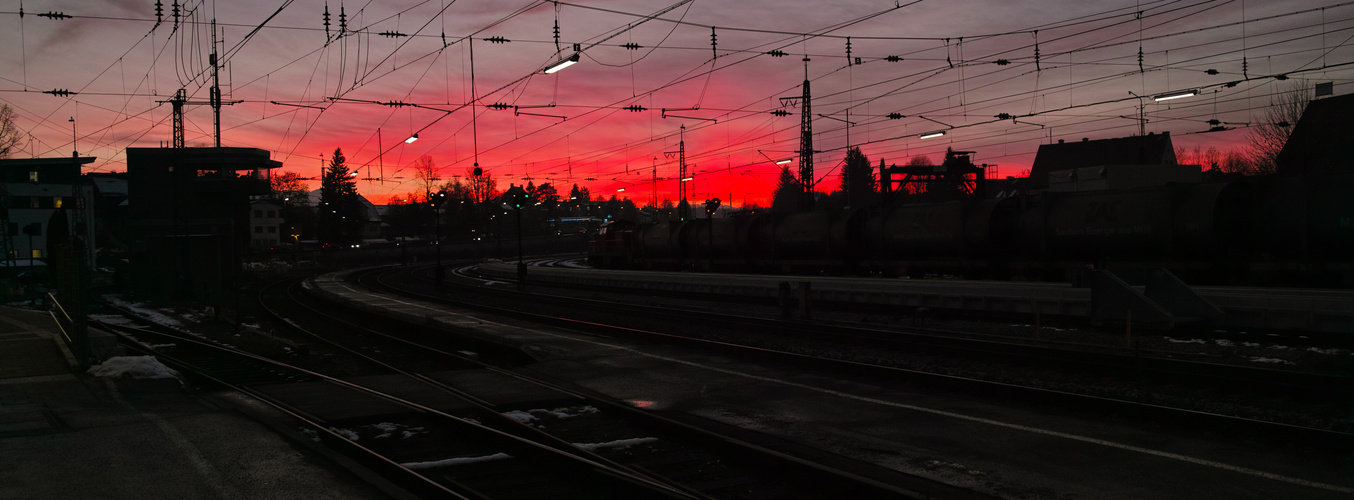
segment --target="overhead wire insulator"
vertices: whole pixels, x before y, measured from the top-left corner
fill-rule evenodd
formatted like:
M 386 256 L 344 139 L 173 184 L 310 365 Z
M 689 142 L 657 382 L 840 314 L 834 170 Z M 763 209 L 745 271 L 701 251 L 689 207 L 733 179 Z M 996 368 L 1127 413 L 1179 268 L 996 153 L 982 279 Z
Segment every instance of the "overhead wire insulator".
M 66 97 L 71 95 L 78 94 L 78 92 L 72 92 L 67 89 L 54 89 L 49 91 L 43 91 L 42 93 L 50 94 L 55 96 Z
M 505 103 L 495 103 L 487 105 L 486 104 L 486 108 L 500 110 L 504 110 L 512 108 L 512 105 Z
M 1137 59 L 1138 65 L 1141 73 L 1145 71 L 1143 63 L 1144 59 L 1143 51 L 1140 45 L 1138 52 Z
M 174 1 L 171 5 L 171 16 L 173 17 L 174 25 L 176 29 L 180 22 L 180 6 L 178 0 L 174 0 Z
M 790 114 L 788 111 L 779 109 L 771 112 L 772 115 L 780 117 L 789 116 Z
M 398 107 L 413 106 L 413 104 L 408 103 L 401 101 L 389 101 L 387 102 L 379 102 L 379 104 L 394 107 Z
M 622 45 L 622 47 L 627 49 L 630 50 L 637 50 L 641 48 L 642 46 L 638 44 L 634 43 L 627 43 Z
M 640 105 L 630 105 L 621 109 L 627 110 L 633 112 L 640 112 L 645 111 L 648 109 Z
M 331 16 L 326 2 L 324 9 L 322 18 L 327 40 L 330 38 Z
M 999 59 L 995 61 L 995 64 L 1002 66 L 1009 65 L 1010 61 L 1007 59 Z
M 1035 44 L 1034 55 L 1036 66 L 1036 71 L 1041 72 L 1039 43 L 1037 37 L 1037 29 L 1033 33 L 1035 40 Z
M 900 113 L 894 112 L 895 113 L 890 113 L 886 116 L 890 119 L 896 120 L 904 118 L 905 116 Z
M 783 57 L 787 55 L 787 53 L 778 49 L 767 52 L 767 54 L 773 57 Z
M 899 62 L 903 60 L 903 58 L 899 56 L 895 55 L 890 55 L 886 57 L 885 56 L 885 60 L 889 62 Z
M 716 28 L 712 25 L 711 30 L 712 57 L 713 58 L 718 58 L 717 49 L 717 41 Z
M 389 31 L 379 33 L 379 35 L 391 38 L 403 37 L 407 37 L 409 35 L 399 32 Z
M 62 12 L 56 11 L 49 11 L 49 12 L 37 14 L 37 16 L 41 17 L 45 17 L 56 20 L 69 19 L 73 17 Z
M 1221 121 L 1215 118 L 1207 121 L 1208 124 L 1215 127 L 1221 125 Z
M 487 42 L 501 44 L 510 42 L 511 41 L 501 36 L 494 36 L 483 39 Z
M 1001 113 L 993 117 L 997 118 L 1001 120 L 1012 119 L 1014 118 L 1008 113 Z
M 1209 69 L 1205 71 L 1206 74 L 1211 75 L 1218 75 L 1219 71 L 1215 69 Z
M 343 36 L 347 31 L 347 25 L 345 8 L 342 4 L 340 7 L 339 24 L 340 31 L 338 36 Z
M 851 50 L 852 49 L 850 36 L 848 36 L 846 40 L 846 47 L 845 45 L 846 52 L 846 56 L 848 60 L 848 65 L 852 65 L 852 61 Z
M 156 0 L 155 11 L 157 21 L 156 22 L 157 26 L 162 22 L 163 12 L 163 6 L 161 0 Z

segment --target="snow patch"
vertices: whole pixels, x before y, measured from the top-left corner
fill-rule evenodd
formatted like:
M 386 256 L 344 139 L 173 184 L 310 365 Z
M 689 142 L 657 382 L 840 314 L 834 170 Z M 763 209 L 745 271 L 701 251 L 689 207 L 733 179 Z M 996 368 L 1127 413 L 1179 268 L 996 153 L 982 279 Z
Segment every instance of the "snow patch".
M 118 356 L 109 358 L 102 363 L 89 368 L 88 373 L 97 377 L 139 379 L 169 379 L 178 378 L 178 372 L 164 365 L 153 356 Z
M 151 321 L 162 325 L 178 327 L 182 327 L 184 325 L 177 320 L 157 310 L 147 308 L 142 305 L 126 301 L 118 297 L 107 297 L 106 300 L 113 304 L 122 308 L 130 310 L 145 317 Z
M 624 439 L 601 443 L 572 443 L 577 447 L 589 451 L 607 448 L 627 448 L 631 446 L 655 442 L 659 439 L 652 437 L 636 438 Z
M 400 434 L 403 439 L 407 439 L 416 435 L 430 433 L 423 427 L 413 427 L 401 424 L 386 422 L 375 424 L 369 426 L 382 432 L 373 437 L 377 439 L 391 437 L 397 433 Z
M 503 415 L 524 424 L 538 419 L 528 412 L 517 410 L 506 412 Z
M 1309 347 L 1307 350 L 1311 352 L 1328 355 L 1337 355 L 1341 354 L 1345 350 L 1334 348 L 1328 349 L 1324 349 L 1316 347 Z
M 431 461 L 402 463 L 401 465 L 412 470 L 416 470 L 458 465 L 483 462 L 513 458 L 512 456 L 502 452 L 491 455 L 478 457 L 462 457 Z
M 533 409 L 524 411 L 520 410 L 514 410 L 509 412 L 503 413 L 503 415 L 524 424 L 540 419 L 536 414 L 547 415 L 559 419 L 565 419 L 587 414 L 600 412 L 597 408 L 587 405 L 574 407 L 564 407 L 552 409 Z
M 329 427 L 330 431 L 352 441 L 359 441 L 359 435 L 355 432 L 351 430 L 338 428 L 334 427 Z
M 1295 363 L 1285 360 L 1276 358 L 1258 357 L 1253 357 L 1249 359 L 1254 362 L 1265 363 L 1279 364 L 1294 365 Z

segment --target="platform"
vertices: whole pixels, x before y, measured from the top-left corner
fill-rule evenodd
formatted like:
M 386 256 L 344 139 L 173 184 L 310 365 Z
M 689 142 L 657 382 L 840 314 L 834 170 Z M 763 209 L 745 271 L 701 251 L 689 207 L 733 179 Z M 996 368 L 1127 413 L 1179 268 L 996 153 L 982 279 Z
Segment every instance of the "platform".
M 72 364 L 53 337 L 58 329 L 47 312 L 0 307 L 0 498 L 48 499 L 83 498 L 386 498 L 390 497 L 327 461 L 234 409 L 221 395 L 205 396 L 191 393 L 172 380 L 139 381 L 106 379 L 72 371 Z
M 1042 314 L 1088 319 L 1092 313 L 1091 290 L 1064 283 L 924 279 L 926 280 L 811 276 L 724 274 L 710 273 L 603 270 L 560 267 L 531 267 L 529 273 L 531 282 L 628 288 L 638 291 L 654 291 L 722 295 L 776 301 L 781 283 L 809 283 L 813 303 L 845 303 L 891 307 L 1025 315 Z M 1354 291 L 1346 290 L 1227 287 L 1194 287 L 1194 291 L 1224 313 L 1222 322 L 1213 326 L 1224 329 L 1287 330 L 1326 333 L 1354 333 Z M 491 263 L 476 266 L 481 273 L 506 279 L 516 279 L 516 270 L 513 264 Z

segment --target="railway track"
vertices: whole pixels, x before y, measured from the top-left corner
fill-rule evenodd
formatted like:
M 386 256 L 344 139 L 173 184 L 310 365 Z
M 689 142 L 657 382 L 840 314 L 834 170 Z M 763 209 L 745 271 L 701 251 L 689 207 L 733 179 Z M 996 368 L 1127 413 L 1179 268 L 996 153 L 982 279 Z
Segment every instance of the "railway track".
M 960 356 L 973 360 L 1004 361 L 1019 360 L 1026 363 L 1067 367 L 1103 375 L 1122 377 L 1143 381 L 1170 382 L 1189 380 L 1196 384 L 1234 385 L 1243 384 L 1249 389 L 1319 401 L 1334 398 L 1354 402 L 1354 376 L 1227 364 L 1195 359 L 1183 353 L 1131 348 L 1052 342 L 1021 342 L 1004 337 L 922 327 L 884 328 L 828 322 L 788 321 L 748 315 L 735 315 L 668 307 L 647 306 L 630 301 L 594 300 L 562 295 L 570 291 L 600 292 L 616 296 L 636 292 L 630 289 L 550 283 L 544 286 L 549 292 L 532 294 L 533 302 L 552 301 L 607 314 L 641 316 L 682 321 L 698 315 L 707 323 L 726 325 L 734 329 L 750 331 L 776 331 L 778 335 L 807 340 L 828 340 L 850 345 Z M 479 265 L 458 269 L 459 274 L 477 279 L 515 283 L 516 276 L 497 269 L 483 270 Z M 504 290 L 490 288 L 482 292 L 505 300 L 516 295 Z M 726 296 L 720 296 L 718 300 L 732 300 Z
M 476 406 L 441 391 L 442 397 L 428 397 L 429 392 L 416 389 L 427 381 L 411 375 L 363 377 L 346 380 L 295 367 L 187 335 L 158 328 L 134 328 L 104 323 L 103 327 L 120 335 L 130 349 L 153 355 L 193 379 L 244 393 L 281 410 L 312 436 L 341 451 L 412 494 L 425 498 L 705 498 L 608 462 L 591 460 L 587 454 L 544 444 L 522 436 L 529 428 L 519 424 L 488 424 L 465 415 L 485 415 L 475 411 Z M 611 443 L 594 443 L 595 447 L 624 446 Z
M 753 498 L 920 497 L 941 487 L 926 481 L 919 482 L 926 493 L 919 493 L 767 450 L 738 440 L 667 419 L 606 398 L 584 394 L 514 372 L 510 367 L 524 361 L 518 351 L 450 337 L 435 329 L 373 317 L 353 311 L 335 311 L 332 305 L 312 298 L 295 285 L 268 288 L 260 297 L 274 316 L 297 325 L 304 325 L 312 341 L 395 372 L 400 372 L 465 401 L 470 406 L 458 415 L 584 459 L 660 483 L 699 498 Z M 496 397 L 498 389 L 530 394 L 530 401 L 554 401 L 547 406 Z M 455 376 L 446 375 L 447 366 L 459 367 Z M 957 492 L 949 496 L 972 497 L 970 492 Z
M 368 273 L 356 280 L 370 288 L 389 293 L 399 293 L 537 322 L 608 335 L 652 339 L 697 346 L 703 349 L 858 374 L 875 380 L 890 379 L 912 383 L 920 381 L 950 389 L 1020 398 L 1032 404 L 1069 408 L 1212 432 L 1227 431 L 1250 437 L 1299 442 L 1330 449 L 1347 449 L 1354 441 L 1350 433 L 1142 402 L 970 378 L 820 356 L 809 352 L 769 349 L 763 343 L 743 345 L 724 336 L 695 335 L 690 332 L 718 329 L 737 332 L 744 339 L 752 332 L 775 332 L 774 337 L 796 336 L 806 338 L 837 334 L 837 328 L 829 325 L 796 325 L 790 322 L 720 316 L 694 311 L 666 311 L 604 301 L 584 301 L 576 298 L 514 292 L 511 283 L 501 287 L 473 287 L 448 282 L 435 287 L 426 271 L 415 282 L 406 277 L 398 280 L 392 276 L 413 271 L 394 270 L 377 279 L 377 273 Z M 935 351 L 966 356 L 1010 356 L 1023 350 L 1027 364 L 1076 363 L 1089 370 L 1115 375 L 1132 385 L 1158 378 L 1215 389 L 1247 379 L 1262 388 L 1304 399 L 1347 401 L 1350 395 L 1348 378 L 1240 368 L 1234 366 L 1110 354 L 1102 357 L 1086 352 L 1061 352 L 1029 346 L 882 332 L 859 332 L 846 329 L 853 342 L 880 343 L 894 349 Z M 647 331 L 633 323 L 620 324 L 619 318 L 644 318 L 644 324 L 671 323 L 681 326 L 671 330 Z M 565 319 L 559 311 L 576 311 Z M 522 310 L 551 311 L 533 315 Z M 765 341 L 767 336 L 753 333 L 749 335 Z

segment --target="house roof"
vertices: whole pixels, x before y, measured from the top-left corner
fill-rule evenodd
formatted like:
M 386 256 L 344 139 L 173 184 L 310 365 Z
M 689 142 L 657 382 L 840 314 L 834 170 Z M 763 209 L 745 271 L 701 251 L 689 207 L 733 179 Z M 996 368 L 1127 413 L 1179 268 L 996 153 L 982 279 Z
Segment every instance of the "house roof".
M 1278 173 L 1286 175 L 1298 175 L 1310 172 L 1351 171 L 1354 167 L 1354 122 L 1354 93 L 1341 96 L 1331 97 L 1311 101 L 1294 127 L 1288 140 L 1276 160 Z
M 1031 169 L 1031 179 L 1038 187 L 1047 187 L 1049 173 L 1069 169 L 1107 165 L 1173 165 L 1177 163 L 1172 142 L 1168 132 L 1159 135 L 1153 134 L 1141 136 L 1094 140 L 1084 139 L 1078 142 L 1046 144 L 1040 146 Z

